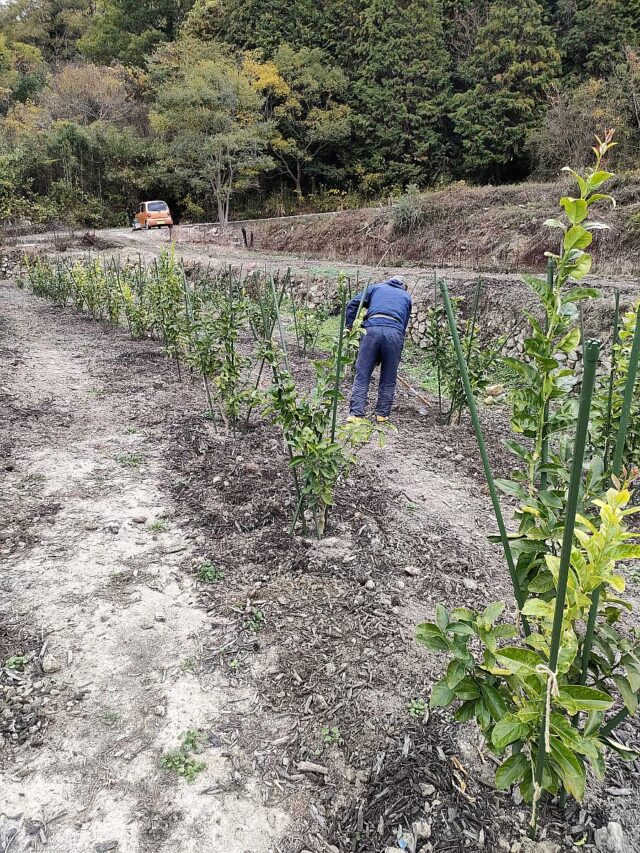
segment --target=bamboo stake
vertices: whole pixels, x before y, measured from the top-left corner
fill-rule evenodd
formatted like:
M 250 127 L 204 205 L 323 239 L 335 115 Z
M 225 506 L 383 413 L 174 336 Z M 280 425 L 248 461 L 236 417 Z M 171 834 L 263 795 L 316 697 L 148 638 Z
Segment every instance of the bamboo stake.
M 549 448 L 549 438 L 548 434 L 549 422 L 549 402 L 547 401 L 544 408 L 541 454 L 540 491 L 546 490 L 548 481 L 548 474 L 544 467 L 548 464 Z M 555 267 L 553 258 L 548 258 L 547 263 L 547 282 L 550 292 L 553 292 Z M 547 326 L 547 320 L 545 320 L 545 331 L 548 331 Z M 584 351 L 584 341 L 581 337 L 581 343 Z
M 600 345 L 598 341 L 590 341 L 583 347 L 584 357 L 584 371 L 576 433 L 573 450 L 573 460 L 569 487 L 557 586 L 549 657 L 547 669 L 547 679 L 555 679 L 560 648 L 565 604 L 578 503 L 582 481 L 582 469 L 587 438 L 590 412 Z M 537 803 L 539 799 L 545 763 L 546 747 L 547 707 L 542 716 L 535 767 L 535 789 L 533 810 L 529 835 L 534 838 L 537 824 Z
M 617 352 L 616 348 L 618 340 L 619 328 L 620 306 L 620 292 L 616 289 L 615 296 L 614 321 L 611 352 L 611 366 L 609 375 L 606 424 L 605 431 L 605 444 L 603 458 L 605 472 L 608 466 L 611 437 L 613 392 L 615 380 L 615 375 L 617 367 Z
M 335 375 L 335 383 L 333 391 L 332 414 L 331 437 L 331 442 L 335 442 L 335 437 L 337 421 L 338 403 L 342 370 L 342 355 L 344 338 L 345 324 L 346 294 L 346 290 L 343 286 L 341 297 L 341 304 L 340 325 L 336 358 Z
M 640 304 L 636 314 L 636 322 L 629 363 L 627 378 L 624 395 L 612 466 L 612 471 L 615 476 L 620 476 L 627 431 L 629 422 L 638 368 L 638 363 L 640 356 Z
M 522 610 L 526 600 L 526 595 L 520 586 L 496 487 L 490 465 L 483 434 L 461 344 L 454 313 L 446 282 L 443 279 L 440 283 L 440 290 L 443 300 L 460 372 L 481 457 L 485 475 L 507 564 L 513 587 L 518 609 Z M 524 632 L 527 636 L 531 633 L 528 621 L 525 616 L 521 617 Z

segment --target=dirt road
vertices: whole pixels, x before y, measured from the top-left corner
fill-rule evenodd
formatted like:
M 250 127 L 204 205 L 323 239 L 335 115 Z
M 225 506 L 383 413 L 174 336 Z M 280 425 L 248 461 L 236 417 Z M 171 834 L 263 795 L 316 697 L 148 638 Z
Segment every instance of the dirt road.
M 177 253 L 186 260 L 219 266 L 230 264 L 248 269 L 257 268 L 275 271 L 290 268 L 298 273 L 333 278 L 342 270 L 355 281 L 357 275 L 360 281 L 376 281 L 391 275 L 403 275 L 411 290 L 419 294 L 421 288 L 431 289 L 435 271 L 444 276 L 453 286 L 453 291 L 461 284 L 475 280 L 480 274 L 472 269 L 458 268 L 437 268 L 432 265 L 390 266 L 383 263 L 372 266 L 278 252 L 270 252 L 244 248 L 237 230 L 227 237 L 211 236 L 211 230 L 200 226 L 175 226 L 172 236 L 166 228 L 139 232 L 128 228 L 99 229 L 90 233 L 113 248 L 106 250 L 106 254 L 120 254 L 124 256 L 150 258 L 158 255 L 162 248 L 173 242 Z M 594 275 L 589 278 L 589 284 L 606 290 L 616 288 L 623 292 L 638 294 L 637 277 L 610 277 Z M 22 237 L 16 242 L 26 248 L 30 246 L 64 244 L 68 237 L 67 232 L 47 232 Z M 520 274 L 491 272 L 481 274 L 486 282 L 497 287 L 521 290 L 522 280 Z

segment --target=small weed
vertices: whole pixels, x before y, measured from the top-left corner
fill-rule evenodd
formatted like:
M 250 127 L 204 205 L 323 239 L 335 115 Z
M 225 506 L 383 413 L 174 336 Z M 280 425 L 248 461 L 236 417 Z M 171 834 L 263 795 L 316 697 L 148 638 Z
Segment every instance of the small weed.
M 335 726 L 326 726 L 321 729 L 321 733 L 323 742 L 326 746 L 331 746 L 340 743 L 342 739 L 341 733 L 339 728 Z
M 116 460 L 121 466 L 129 468 L 137 468 L 143 460 L 142 454 L 131 452 L 127 453 L 123 453 L 116 456 Z
M 112 709 L 103 709 L 100 713 L 100 719 L 103 724 L 112 727 L 118 727 L 121 721 L 121 715 L 116 711 Z
M 252 608 L 246 618 L 244 624 L 244 628 L 252 633 L 257 633 L 264 627 L 265 619 L 264 613 L 260 609 Z
M 407 707 L 408 712 L 410 716 L 417 719 L 421 719 L 424 717 L 426 710 L 426 702 L 422 699 L 412 699 L 409 703 Z
M 229 667 L 233 672 L 237 672 L 238 671 L 240 667 L 240 663 L 238 659 L 234 658 L 228 663 Z
M 46 479 L 45 475 L 33 472 L 26 475 L 23 479 L 23 483 L 25 486 L 34 485 L 42 485 Z
M 166 532 L 169 528 L 168 523 L 162 519 L 158 519 L 149 525 L 149 530 L 155 533 L 160 532 Z
M 13 656 L 6 659 L 4 664 L 5 668 L 9 669 L 18 670 L 23 670 L 26 664 L 27 660 L 24 656 Z
M 104 389 L 96 388 L 90 388 L 88 392 L 89 396 L 95 399 L 101 399 L 104 397 L 105 393 Z
M 124 431 L 125 434 L 129 435 L 138 433 L 138 428 L 134 426 L 128 426 Z
M 404 509 L 410 512 L 415 512 L 419 509 L 419 505 L 411 501 L 406 501 L 404 504 Z
M 189 730 L 183 734 L 181 746 L 162 755 L 160 763 L 164 769 L 171 770 L 191 783 L 206 766 L 204 762 L 198 761 L 194 754 L 200 754 L 203 750 L 198 730 Z
M 191 657 L 187 657 L 182 663 L 180 667 L 183 672 L 197 672 L 197 663 L 195 659 Z
M 224 571 L 210 561 L 206 560 L 201 563 L 198 569 L 197 575 L 199 580 L 206 583 L 214 583 L 223 579 L 225 575 Z

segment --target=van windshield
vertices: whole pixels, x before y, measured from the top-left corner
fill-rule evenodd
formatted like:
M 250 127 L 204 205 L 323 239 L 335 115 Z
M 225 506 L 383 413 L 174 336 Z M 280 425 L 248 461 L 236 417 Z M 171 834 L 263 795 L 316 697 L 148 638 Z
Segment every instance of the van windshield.
M 148 211 L 158 212 L 159 211 L 164 211 L 168 210 L 168 206 L 165 202 L 161 201 L 148 202 L 147 207 Z

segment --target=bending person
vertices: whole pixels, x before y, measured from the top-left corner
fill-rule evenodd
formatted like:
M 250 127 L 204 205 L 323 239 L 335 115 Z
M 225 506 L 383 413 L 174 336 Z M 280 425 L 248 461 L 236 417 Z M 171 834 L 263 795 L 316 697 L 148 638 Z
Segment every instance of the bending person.
M 381 365 L 376 412 L 376 422 L 383 422 L 389 419 L 395 393 L 398 369 L 404 344 L 405 335 L 411 312 L 412 301 L 403 278 L 395 276 L 388 280 L 371 286 L 351 299 L 346 310 L 346 326 L 349 330 L 355 321 L 361 303 L 368 310 L 363 324 L 365 331 L 360 343 L 351 395 L 349 422 L 365 416 L 369 387 L 373 371 L 377 365 Z

